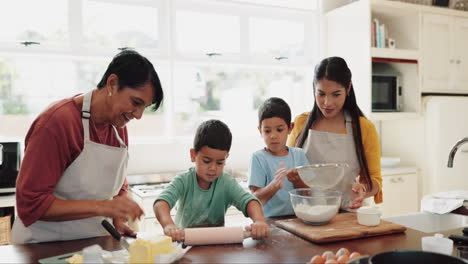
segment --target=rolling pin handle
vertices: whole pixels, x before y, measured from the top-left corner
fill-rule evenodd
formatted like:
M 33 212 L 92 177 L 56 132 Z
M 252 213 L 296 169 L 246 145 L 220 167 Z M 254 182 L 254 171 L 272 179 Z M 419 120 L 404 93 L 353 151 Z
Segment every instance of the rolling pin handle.
M 251 232 L 249 231 L 243 231 L 243 236 L 244 238 L 248 238 L 251 237 Z

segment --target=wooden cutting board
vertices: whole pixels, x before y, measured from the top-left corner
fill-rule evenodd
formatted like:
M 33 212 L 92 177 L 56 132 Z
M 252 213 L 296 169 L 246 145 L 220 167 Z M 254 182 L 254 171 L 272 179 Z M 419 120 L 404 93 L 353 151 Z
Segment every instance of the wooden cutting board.
M 308 225 L 298 218 L 279 220 L 275 221 L 275 225 L 305 239 L 315 243 L 322 243 L 340 241 L 367 237 L 384 235 L 388 234 L 404 232 L 406 227 L 386 221 L 382 220 L 380 224 L 376 226 L 366 226 L 358 224 L 356 213 L 342 213 L 336 215 L 328 224 L 319 226 Z

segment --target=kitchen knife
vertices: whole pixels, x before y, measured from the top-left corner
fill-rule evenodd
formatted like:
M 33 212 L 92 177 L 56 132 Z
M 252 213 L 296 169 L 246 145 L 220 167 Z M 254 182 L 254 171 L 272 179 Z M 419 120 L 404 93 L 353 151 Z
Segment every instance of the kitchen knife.
M 122 247 L 127 250 L 129 249 L 129 244 L 121 234 L 105 219 L 101 222 L 101 223 L 104 228 L 116 239 L 117 239 Z

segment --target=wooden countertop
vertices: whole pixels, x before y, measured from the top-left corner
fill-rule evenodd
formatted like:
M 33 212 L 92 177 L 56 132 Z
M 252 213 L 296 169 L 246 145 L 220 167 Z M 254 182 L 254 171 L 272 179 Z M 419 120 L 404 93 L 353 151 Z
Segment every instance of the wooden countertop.
M 335 252 L 340 248 L 345 247 L 352 251 L 357 251 L 362 254 L 373 255 L 381 252 L 399 249 L 416 250 L 421 250 L 421 238 L 432 234 L 425 233 L 410 229 L 403 233 L 366 238 L 323 244 L 313 244 L 271 224 L 271 234 L 269 238 L 263 241 L 255 241 L 251 239 L 245 239 L 243 245 L 239 244 L 211 246 L 200 246 L 194 247 L 177 263 L 305 263 L 316 254 L 321 254 L 328 249 Z M 12 245 L 0 246 L 0 262 L 17 263 L 38 263 L 39 259 L 50 257 L 82 250 L 83 248 L 97 243 L 104 249 L 110 251 L 121 250 L 119 243 L 110 236 L 96 238 L 68 241 L 21 245 Z M 446 236 L 453 234 L 462 234 L 461 228 L 442 232 Z

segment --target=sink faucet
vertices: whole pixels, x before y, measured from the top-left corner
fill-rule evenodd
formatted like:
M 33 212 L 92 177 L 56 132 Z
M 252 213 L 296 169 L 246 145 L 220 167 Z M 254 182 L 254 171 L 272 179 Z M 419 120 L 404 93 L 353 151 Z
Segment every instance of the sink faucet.
M 464 143 L 468 142 L 468 137 L 465 137 L 457 142 L 453 147 L 449 154 L 448 163 L 447 162 L 447 167 L 452 168 L 453 166 L 453 160 L 458 149 L 460 145 L 464 144 Z

